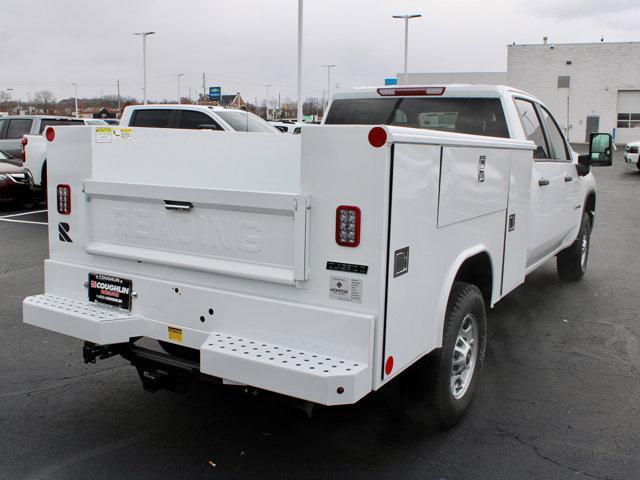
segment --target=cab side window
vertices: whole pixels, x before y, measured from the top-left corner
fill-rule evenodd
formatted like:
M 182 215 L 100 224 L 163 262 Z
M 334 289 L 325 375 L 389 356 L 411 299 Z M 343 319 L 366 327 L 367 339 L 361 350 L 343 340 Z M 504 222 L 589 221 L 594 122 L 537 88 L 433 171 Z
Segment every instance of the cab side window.
M 170 128 L 170 123 L 172 110 L 168 109 L 141 109 L 133 112 L 129 127 L 130 126 L 141 127 L 164 128 Z
M 533 103 L 522 99 L 514 99 L 521 123 L 527 140 L 533 141 L 536 145 L 536 149 L 534 152 L 534 159 L 550 159 L 549 151 L 547 146 L 543 128 Z
M 570 160 L 568 149 L 562 133 L 557 123 L 548 110 L 540 105 L 540 112 L 547 131 L 551 150 L 551 155 L 553 159 L 562 160 Z
M 198 129 L 204 126 L 208 126 L 208 128 L 215 130 L 222 130 L 218 123 L 206 114 L 200 112 L 188 110 L 183 110 L 181 113 L 180 124 L 179 128 L 184 129 Z

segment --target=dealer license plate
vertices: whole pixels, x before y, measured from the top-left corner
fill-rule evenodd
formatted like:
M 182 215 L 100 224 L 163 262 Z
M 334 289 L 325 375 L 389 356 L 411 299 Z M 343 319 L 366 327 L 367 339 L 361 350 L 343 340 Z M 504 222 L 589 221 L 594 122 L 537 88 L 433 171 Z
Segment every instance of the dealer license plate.
M 130 280 L 106 275 L 89 273 L 89 287 L 88 291 L 89 301 L 108 305 L 120 308 L 126 310 L 131 310 L 131 305 L 132 281 Z

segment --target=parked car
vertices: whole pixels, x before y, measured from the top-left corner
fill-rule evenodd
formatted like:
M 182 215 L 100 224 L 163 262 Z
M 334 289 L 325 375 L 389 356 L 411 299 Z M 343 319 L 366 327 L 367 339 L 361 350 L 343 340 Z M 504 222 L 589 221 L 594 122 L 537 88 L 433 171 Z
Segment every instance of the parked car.
M 77 126 L 81 125 L 98 126 L 110 126 L 107 122 L 102 119 L 80 118 L 67 118 L 59 117 L 55 119 L 45 119 L 41 120 L 38 134 L 30 134 L 24 135 L 20 141 L 21 149 L 21 160 L 26 173 L 30 180 L 31 185 L 34 190 L 42 190 L 46 193 L 46 142 L 43 135 L 47 126 Z
M 636 142 L 631 142 L 627 144 L 626 148 L 626 152 L 624 158 L 627 163 L 632 163 L 636 164 L 638 169 L 640 169 L 640 141 Z
M 145 127 L 183 129 L 205 129 L 223 131 L 230 131 L 264 133 L 279 133 L 279 130 L 258 116 L 246 111 L 215 106 L 189 105 L 184 104 L 174 105 L 138 105 L 125 107 L 119 125 L 125 127 Z
M 200 132 L 135 129 L 132 136 L 95 137 L 80 129 L 48 129 L 51 170 L 49 260 L 45 262 L 45 293 L 24 300 L 24 322 L 85 340 L 84 355 L 86 363 L 120 354 L 135 366 L 146 390 L 185 390 L 194 378 L 215 378 L 326 405 L 351 404 L 387 384 L 428 354 L 431 361 L 414 369 L 413 386 L 427 382 L 430 402 L 442 427 L 454 426 L 468 409 L 479 382 L 487 343 L 486 311 L 525 281 L 525 276 L 555 257 L 562 281 L 579 281 L 586 273 L 596 207 L 596 186 L 591 167 L 612 165 L 612 136 L 596 134 L 586 155 L 575 155 L 550 111 L 535 97 L 509 87 L 452 85 L 370 89 L 335 95 L 324 125 L 305 129 L 302 135 L 204 135 Z M 147 349 L 135 342 L 142 336 L 160 341 L 170 355 Z M 188 159 L 188 168 L 175 168 L 178 157 Z M 210 120 L 198 117 L 192 125 Z
M 270 121 L 269 123 L 279 130 L 284 133 L 297 134 L 301 133 L 301 125 L 303 124 L 293 121 Z
M 9 156 L 4 152 L 0 150 L 0 201 L 28 202 L 32 200 L 34 196 L 30 186 L 28 178 L 20 166 L 10 162 Z
M 0 148 L 12 158 L 20 158 L 22 150 L 21 143 L 22 136 L 30 134 L 33 135 L 41 134 L 47 126 L 66 125 L 81 125 L 87 123 L 83 119 L 71 117 L 43 115 L 27 115 L 25 116 L 10 116 L 0 117 Z

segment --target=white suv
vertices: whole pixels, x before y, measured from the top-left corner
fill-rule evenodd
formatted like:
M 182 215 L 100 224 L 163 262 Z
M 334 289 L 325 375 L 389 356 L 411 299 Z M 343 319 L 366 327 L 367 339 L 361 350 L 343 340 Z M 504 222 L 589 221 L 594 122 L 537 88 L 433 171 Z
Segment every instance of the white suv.
M 129 106 L 124 109 L 120 125 L 126 127 L 144 127 L 190 129 L 207 129 L 223 131 L 256 132 L 261 133 L 280 133 L 280 131 L 258 116 L 242 110 L 213 106 L 208 106 L 173 104 L 160 104 L 158 105 L 141 105 Z

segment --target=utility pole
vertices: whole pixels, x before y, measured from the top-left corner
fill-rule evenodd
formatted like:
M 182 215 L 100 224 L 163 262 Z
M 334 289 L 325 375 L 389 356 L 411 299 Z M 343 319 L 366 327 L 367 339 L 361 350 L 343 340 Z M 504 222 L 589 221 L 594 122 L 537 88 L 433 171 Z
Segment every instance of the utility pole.
M 117 83 L 117 96 L 118 114 L 120 114 L 121 110 L 121 104 L 120 85 L 120 81 L 118 78 Z
M 337 65 L 333 64 L 326 64 L 328 65 L 323 65 L 323 67 L 327 68 L 327 94 L 326 105 L 328 106 L 331 96 L 330 98 L 331 72 L 331 68 L 335 67 Z M 324 108 L 324 103 L 323 106 Z
M 178 104 L 182 103 L 181 102 L 180 89 L 180 77 L 184 75 L 183 73 L 174 74 L 174 77 L 175 75 L 177 79 L 178 97 Z
M 303 46 L 303 0 L 298 0 L 298 74 L 297 109 L 297 121 L 301 123 L 303 119 L 302 90 L 302 68 Z
M 271 84 L 263 85 L 265 88 L 266 86 L 266 118 L 268 121 L 269 117 L 269 89 L 272 85 Z
M 202 82 L 203 96 L 206 96 L 206 77 L 204 72 L 203 71 L 202 78 Z
M 147 86 L 146 63 L 146 40 L 147 36 L 155 34 L 155 32 L 152 31 L 148 32 L 142 32 L 134 33 L 134 35 L 142 36 L 143 44 L 143 103 L 147 105 Z
M 408 36 L 409 20 L 415 18 L 419 18 L 422 16 L 419 14 L 410 14 L 408 15 L 394 15 L 393 18 L 396 19 L 404 19 L 405 23 L 405 36 L 404 59 L 404 84 L 406 85 L 408 81 L 407 74 L 408 76 Z
M 72 85 L 74 88 L 75 107 L 75 117 L 79 117 L 78 107 L 77 88 L 77 83 L 72 83 Z

